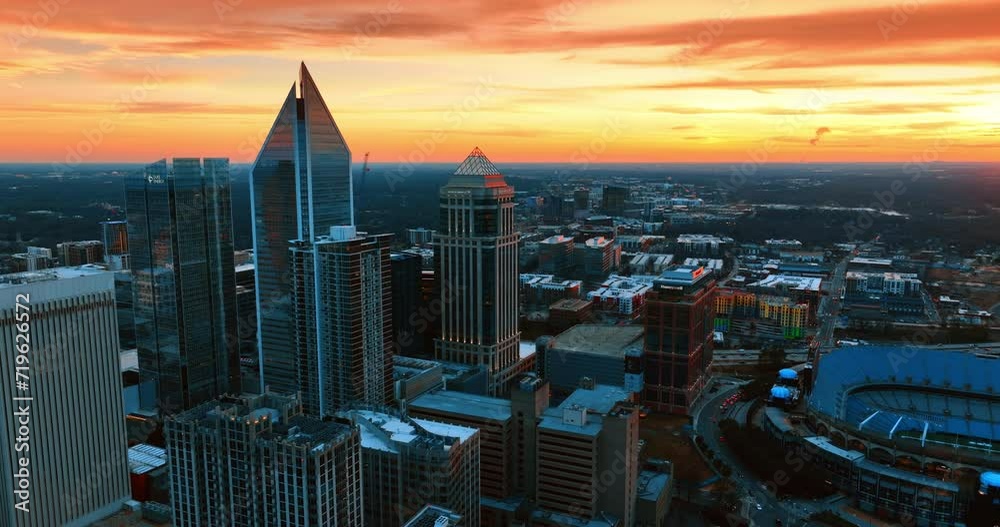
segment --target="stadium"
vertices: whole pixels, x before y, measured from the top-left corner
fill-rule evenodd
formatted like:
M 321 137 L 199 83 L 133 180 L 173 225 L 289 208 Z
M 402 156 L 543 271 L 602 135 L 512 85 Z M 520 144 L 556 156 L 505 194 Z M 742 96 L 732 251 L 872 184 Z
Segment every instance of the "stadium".
M 795 434 L 806 451 L 817 458 L 832 486 L 852 497 L 859 508 L 888 519 L 912 517 L 917 525 L 961 525 L 980 496 L 999 492 L 995 486 L 1000 468 L 1000 346 L 941 347 L 862 346 L 837 349 L 822 356 L 814 366 L 814 381 L 807 398 L 804 430 L 815 435 Z

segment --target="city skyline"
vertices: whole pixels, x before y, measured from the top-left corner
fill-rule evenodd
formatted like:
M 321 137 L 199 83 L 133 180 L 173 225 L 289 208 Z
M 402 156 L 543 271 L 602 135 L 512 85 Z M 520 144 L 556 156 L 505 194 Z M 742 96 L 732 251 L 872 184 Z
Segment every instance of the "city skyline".
M 0 165 L 0 409 L 0 479 L 9 498 L 0 503 L 0 527 L 216 526 L 361 527 L 858 527 L 1000 527 L 1000 121 L 1000 0 L 744 0 L 597 2 L 590 0 L 340 0 L 177 0 L 168 5 L 102 0 L 10 0 L 0 10 L 0 93 L 0 154 L 35 161 Z
M 362 2 L 292 7 L 270 2 L 183 2 L 168 9 L 146 5 L 100 9 L 59 2 L 49 15 L 34 2 L 21 0 L 0 11 L 8 53 L 0 66 L 0 96 L 17 103 L 3 106 L 7 125 L 0 133 L 0 156 L 16 161 L 57 163 L 139 161 L 193 153 L 251 163 L 273 117 L 273 94 L 287 86 L 282 79 L 302 59 L 310 64 L 356 150 L 373 152 L 373 161 L 398 163 L 411 158 L 445 163 L 459 158 L 475 143 L 506 162 L 714 162 L 744 161 L 752 149 L 767 149 L 769 162 L 907 161 L 931 149 L 946 161 L 992 161 L 999 141 L 1000 107 L 992 94 L 1000 82 L 994 47 L 1000 37 L 1000 3 L 995 1 L 813 2 L 807 6 L 774 1 L 724 0 L 660 9 L 652 2 L 625 8 L 575 0 L 524 2 L 495 7 L 469 1 L 455 7 L 460 18 L 434 4 L 416 5 L 396 0 L 372 7 Z M 207 21 L 196 28 L 187 23 L 192 16 Z M 606 145 L 589 147 L 599 137 Z

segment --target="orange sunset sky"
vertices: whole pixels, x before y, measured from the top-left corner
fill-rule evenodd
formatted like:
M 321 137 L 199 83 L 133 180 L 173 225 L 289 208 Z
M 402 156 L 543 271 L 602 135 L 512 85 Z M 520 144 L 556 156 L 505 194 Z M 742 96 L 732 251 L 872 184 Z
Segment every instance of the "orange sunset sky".
M 768 145 L 770 161 L 907 161 L 931 149 L 948 161 L 1000 161 L 1000 1 L 748 0 L 673 1 L 511 0 L 490 2 L 471 0 L 180 0 L 147 2 L 118 0 L 3 0 L 0 9 L 0 161 L 62 162 L 75 150 L 84 162 L 117 161 L 145 162 L 172 156 L 227 156 L 235 162 L 251 162 L 303 60 L 307 64 L 358 160 L 370 150 L 373 162 L 400 162 L 422 145 L 431 161 L 458 162 L 477 144 L 498 162 L 544 161 L 567 162 L 583 151 L 598 161 L 728 162 L 746 160 L 750 151 Z M 812 144 L 820 127 L 831 129 Z

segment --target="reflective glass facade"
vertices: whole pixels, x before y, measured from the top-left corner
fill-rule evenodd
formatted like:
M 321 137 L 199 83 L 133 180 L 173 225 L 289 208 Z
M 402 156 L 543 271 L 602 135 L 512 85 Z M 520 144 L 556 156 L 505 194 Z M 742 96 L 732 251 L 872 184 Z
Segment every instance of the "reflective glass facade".
M 262 383 L 276 391 L 286 393 L 297 391 L 295 359 L 289 252 L 291 240 L 314 241 L 316 237 L 327 234 L 334 225 L 353 225 L 351 174 L 351 152 L 304 64 L 300 72 L 300 96 L 296 97 L 295 85 L 289 92 L 251 171 L 257 289 L 258 333 Z
M 175 159 L 172 171 L 165 160 L 149 165 L 143 172 L 126 177 L 126 197 L 130 258 L 133 263 L 133 304 L 141 381 L 146 386 L 155 386 L 155 392 L 145 391 L 141 404 L 148 408 L 158 407 L 170 411 L 188 408 L 227 392 L 239 390 L 239 362 L 236 328 L 234 260 L 228 159 Z

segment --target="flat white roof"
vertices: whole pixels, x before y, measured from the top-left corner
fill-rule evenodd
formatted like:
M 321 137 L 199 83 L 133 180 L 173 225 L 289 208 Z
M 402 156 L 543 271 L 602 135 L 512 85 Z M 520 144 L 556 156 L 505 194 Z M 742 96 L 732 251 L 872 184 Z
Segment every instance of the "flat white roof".
M 782 274 L 773 274 L 757 282 L 752 283 L 747 287 L 753 287 L 774 288 L 783 287 L 796 290 L 819 292 L 822 280 L 820 278 L 795 276 Z
M 107 291 L 114 291 L 114 273 L 92 264 L 73 267 L 59 267 L 37 271 L 9 274 L 0 276 L 0 306 L 13 306 L 19 294 L 26 293 L 30 295 L 30 303 L 42 302 Z

